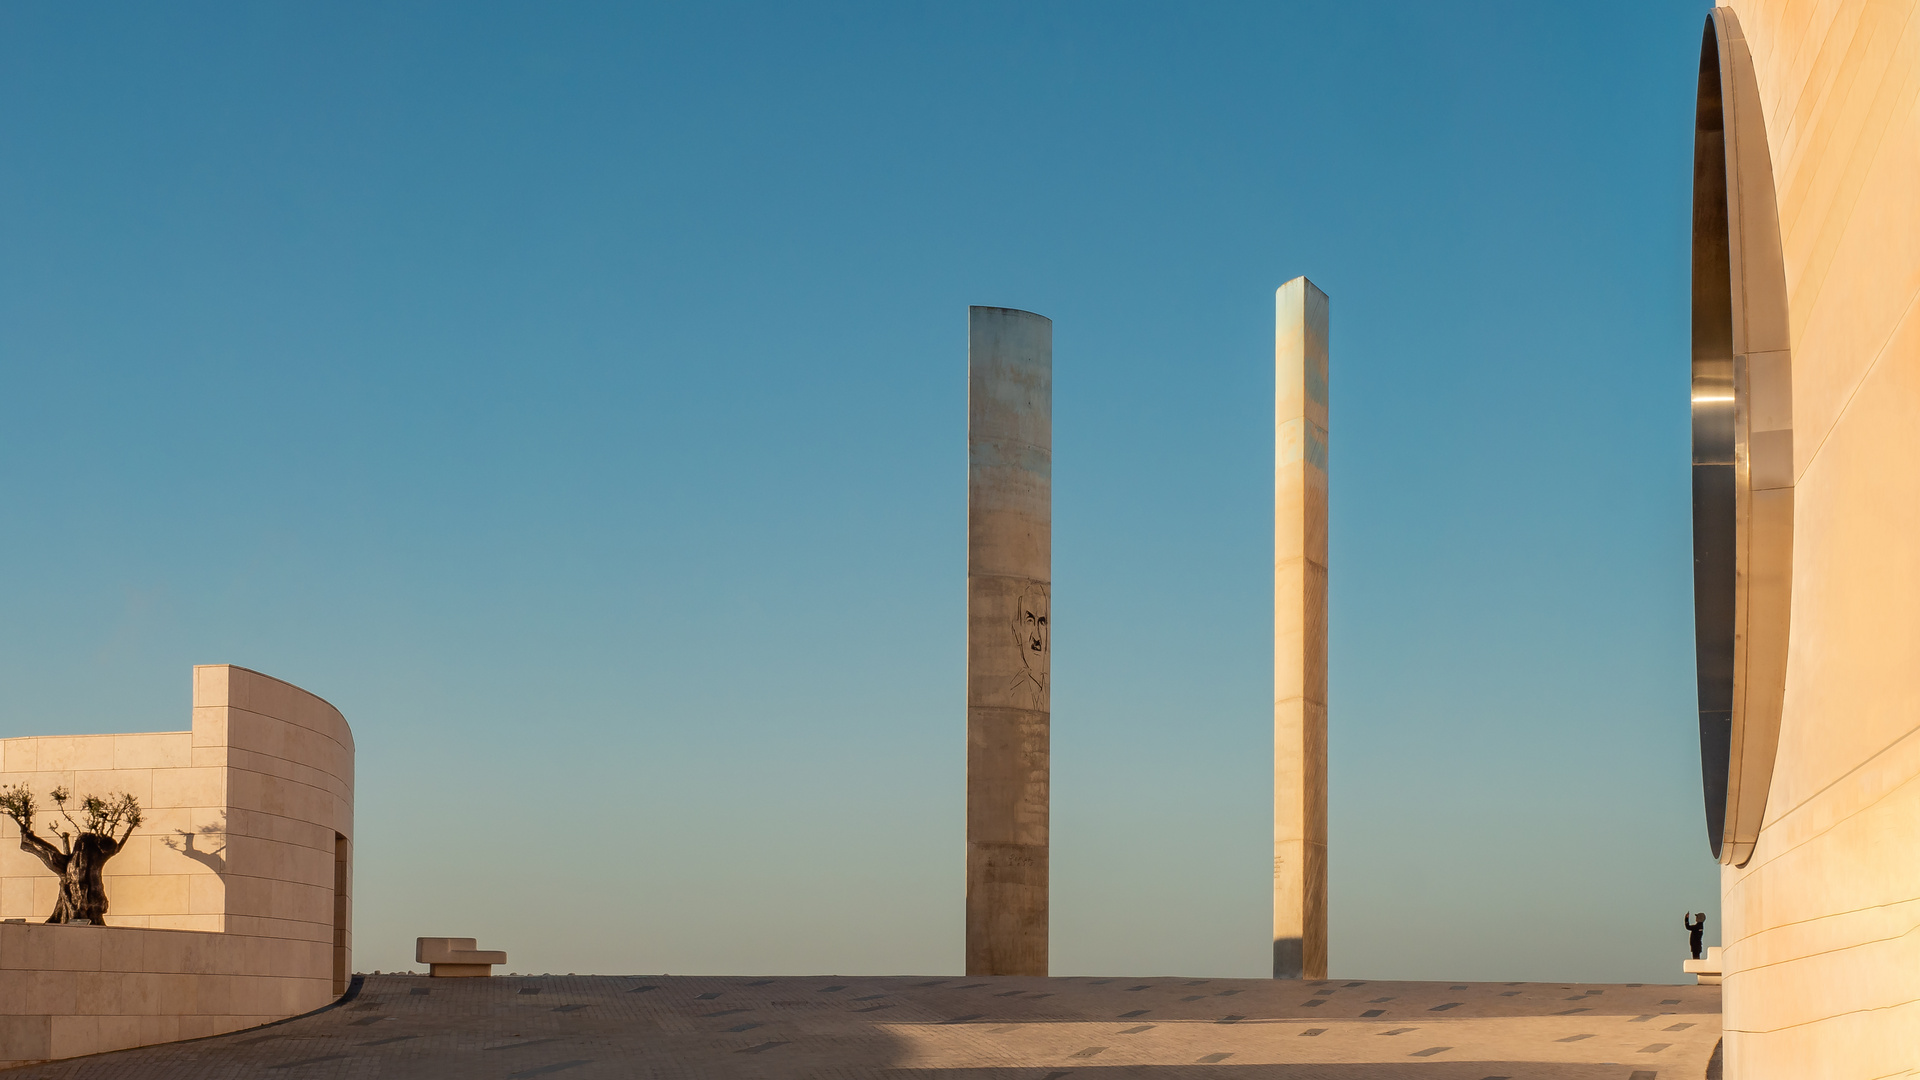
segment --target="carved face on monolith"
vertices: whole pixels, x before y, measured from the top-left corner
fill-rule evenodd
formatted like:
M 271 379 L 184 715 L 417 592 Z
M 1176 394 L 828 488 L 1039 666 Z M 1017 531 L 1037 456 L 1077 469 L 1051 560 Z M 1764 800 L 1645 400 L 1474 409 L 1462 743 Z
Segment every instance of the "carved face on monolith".
M 1045 707 L 1045 696 L 1048 692 L 1050 664 L 1050 600 L 1048 590 L 1041 585 L 1029 585 L 1021 594 L 1015 609 L 1012 630 L 1023 660 L 1022 677 L 1040 697 L 1040 707 Z

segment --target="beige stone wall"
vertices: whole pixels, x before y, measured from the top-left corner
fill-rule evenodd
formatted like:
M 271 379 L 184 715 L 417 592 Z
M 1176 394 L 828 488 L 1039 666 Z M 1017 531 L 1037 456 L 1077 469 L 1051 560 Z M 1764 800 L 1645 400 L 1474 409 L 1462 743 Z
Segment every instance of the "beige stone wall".
M 120 927 L 89 927 L 31 923 L 0 926 L 0 1067 L 235 1031 L 308 1011 L 332 997 L 329 978 L 311 977 L 318 959 L 304 943 L 227 934 Z
M 213 664 L 194 668 L 193 729 L 182 733 L 0 739 L 0 784 L 29 783 L 41 798 L 62 784 L 79 796 L 125 790 L 140 798 L 147 818 L 104 874 L 110 899 L 105 927 L 45 926 L 56 899 L 54 875 L 19 847 L 19 829 L 9 821 L 0 826 L 0 917 L 34 921 L 0 925 L 0 1062 L 63 1057 L 230 1030 L 311 1011 L 344 991 L 351 966 L 351 867 L 354 744 L 345 719 L 329 703 L 297 687 L 244 668 Z
M 1727 1076 L 1744 1078 L 1880 1077 L 1920 1064 L 1920 10 L 1920 0 L 1845 3 L 1738 0 L 1733 5 L 1754 55 L 1774 169 L 1791 313 L 1796 497 L 1791 641 L 1779 749 L 1760 838 L 1747 865 L 1723 871 Z
M 0 786 L 26 782 L 47 811 L 53 810 L 49 792 L 64 785 L 77 797 L 125 790 L 138 798 L 147 818 L 120 854 L 108 863 L 105 879 L 109 900 L 108 924 L 217 931 L 225 929 L 225 884 L 210 862 L 223 843 L 226 797 L 224 768 L 195 763 L 192 732 L 120 735 L 27 737 L 0 740 Z M 57 880 L 34 856 L 20 849 L 18 827 L 0 816 L 0 918 L 46 919 L 56 903 Z

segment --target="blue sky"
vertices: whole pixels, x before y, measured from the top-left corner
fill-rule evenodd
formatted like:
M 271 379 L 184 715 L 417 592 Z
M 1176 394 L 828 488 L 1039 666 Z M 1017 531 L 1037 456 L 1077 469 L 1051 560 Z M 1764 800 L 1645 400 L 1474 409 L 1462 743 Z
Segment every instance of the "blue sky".
M 1055 322 L 1054 972 L 1262 976 L 1267 964 L 1270 815 L 1272 290 L 1305 273 L 1332 296 L 1331 837 L 1333 972 L 1338 977 L 1680 981 L 1683 907 L 1719 913 L 1700 811 L 1691 663 L 1686 354 L 1691 109 L 1702 6 L 1155 4 L 10 6 L 0 19 L 0 733 L 183 729 L 192 663 L 236 662 L 298 683 L 340 706 L 359 741 L 356 967 L 403 967 L 417 934 L 477 935 L 522 971 L 944 973 L 961 969 L 966 305 L 1037 310 Z

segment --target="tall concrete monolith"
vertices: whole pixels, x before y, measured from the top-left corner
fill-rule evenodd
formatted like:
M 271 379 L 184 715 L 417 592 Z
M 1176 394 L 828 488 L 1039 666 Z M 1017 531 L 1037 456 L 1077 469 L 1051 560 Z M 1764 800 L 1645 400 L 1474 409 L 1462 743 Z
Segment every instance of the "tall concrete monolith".
M 1026 311 L 976 306 L 968 309 L 969 423 L 966 970 L 968 975 L 1046 975 L 1048 970 L 1051 464 L 1051 320 Z
M 1328 297 L 1303 276 L 1279 287 L 1276 298 L 1276 431 L 1274 559 L 1274 680 L 1275 788 L 1273 953 L 1274 978 L 1327 978 L 1327 717 Z

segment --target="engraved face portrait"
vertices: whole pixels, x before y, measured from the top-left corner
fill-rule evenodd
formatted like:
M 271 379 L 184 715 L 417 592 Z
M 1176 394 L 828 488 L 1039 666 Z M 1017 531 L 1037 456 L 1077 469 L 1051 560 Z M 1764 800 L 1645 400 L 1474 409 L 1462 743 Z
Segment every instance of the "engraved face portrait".
M 1022 658 L 1022 676 L 1042 698 L 1048 691 L 1050 663 L 1049 591 L 1045 585 L 1027 585 L 1020 595 L 1016 604 L 1011 629 Z

